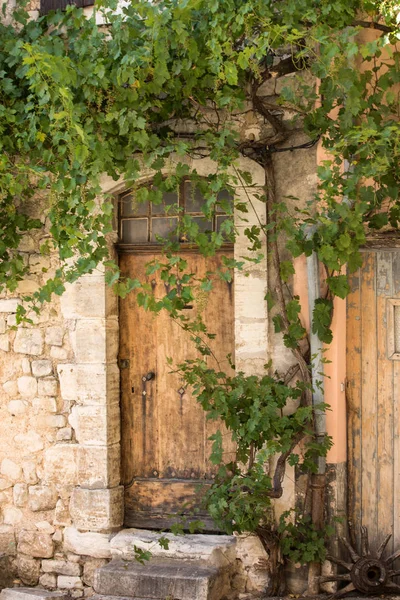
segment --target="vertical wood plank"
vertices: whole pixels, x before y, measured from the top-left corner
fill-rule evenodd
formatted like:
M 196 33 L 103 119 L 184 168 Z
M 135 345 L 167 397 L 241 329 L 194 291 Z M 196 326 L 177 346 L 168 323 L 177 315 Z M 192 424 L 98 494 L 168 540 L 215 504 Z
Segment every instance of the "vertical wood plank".
M 372 252 L 366 253 L 361 278 L 362 326 L 361 334 L 362 350 L 361 383 L 362 403 L 361 408 L 362 430 L 362 473 L 361 488 L 362 492 L 361 501 L 362 515 L 361 513 L 362 524 L 368 527 L 370 539 L 376 541 L 378 532 L 377 472 L 378 461 L 376 443 L 378 431 L 377 422 L 377 360 L 376 337 L 377 332 L 376 295 L 376 255 Z
M 354 543 L 361 525 L 361 479 L 362 467 L 361 444 L 361 433 L 362 429 L 361 422 L 361 366 L 362 362 L 361 319 L 361 303 L 360 270 L 350 276 L 350 283 L 351 291 L 347 299 L 347 349 L 346 366 L 347 376 L 346 387 L 348 442 L 348 487 L 349 525 Z
M 400 411 L 399 407 L 400 395 L 400 361 L 393 361 L 393 430 L 393 506 L 394 510 L 393 515 L 393 539 L 394 548 L 398 548 L 400 544 L 400 451 Z M 393 275 L 392 280 L 393 290 L 395 297 L 400 297 L 400 251 L 395 251 L 393 258 Z M 395 566 L 396 570 L 400 568 L 400 561 L 396 561 Z
M 376 443 L 377 461 L 377 486 L 376 491 L 378 511 L 377 518 L 377 530 L 380 537 L 393 532 L 394 496 L 393 465 L 393 424 L 393 365 L 394 361 L 388 359 L 388 333 L 387 310 L 387 299 L 393 296 L 393 272 L 392 265 L 394 253 L 387 251 L 381 251 L 376 254 L 377 261 L 376 270 L 377 340 L 376 344 L 377 356 L 377 435 Z M 388 549 L 393 550 L 393 540 L 390 540 Z

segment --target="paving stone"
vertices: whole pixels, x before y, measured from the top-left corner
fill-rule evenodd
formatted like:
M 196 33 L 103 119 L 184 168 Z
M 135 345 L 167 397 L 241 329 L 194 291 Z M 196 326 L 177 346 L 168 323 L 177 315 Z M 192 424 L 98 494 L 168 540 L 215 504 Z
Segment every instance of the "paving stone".
M 54 592 L 38 589 L 20 587 L 18 588 L 9 588 L 3 589 L 0 595 L 0 600 L 59 600 L 67 597 L 66 596 L 65 593 L 60 591 L 54 591 Z

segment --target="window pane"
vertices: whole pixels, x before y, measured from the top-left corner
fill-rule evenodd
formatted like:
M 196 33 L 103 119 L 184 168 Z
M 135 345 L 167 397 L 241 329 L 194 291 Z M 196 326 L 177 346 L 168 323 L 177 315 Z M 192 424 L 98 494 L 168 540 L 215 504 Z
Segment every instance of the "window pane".
M 219 213 L 228 213 L 232 212 L 233 206 L 233 197 L 228 190 L 222 190 L 218 193 L 217 197 L 218 201 L 218 209 L 217 209 Z
M 164 192 L 163 195 L 162 203 L 158 205 L 152 204 L 152 215 L 158 215 L 169 214 L 167 215 L 177 214 L 176 208 L 171 208 L 171 206 L 178 204 L 178 196 L 176 192 Z
M 151 241 L 156 242 L 158 236 L 165 238 L 176 239 L 177 235 L 176 230 L 178 222 L 178 218 L 152 218 L 152 230 Z
M 133 193 L 125 196 L 121 199 L 122 206 L 121 207 L 121 214 L 123 217 L 132 216 L 143 216 L 148 214 L 149 207 L 149 203 L 147 202 L 140 203 L 135 201 Z
M 193 221 L 197 224 L 199 228 L 199 232 L 212 232 L 213 230 L 213 226 L 212 221 L 207 220 L 203 217 L 192 217 Z
M 221 231 L 221 226 L 223 222 L 229 220 L 232 222 L 232 217 L 226 216 L 217 216 L 216 221 L 216 229 L 218 232 Z M 230 228 L 229 232 L 223 232 L 223 236 L 226 241 L 234 241 L 233 237 L 234 235 L 233 226 L 233 222 L 231 226 L 232 230 Z
M 122 228 L 121 237 L 122 243 L 135 244 L 144 243 L 148 241 L 148 219 L 124 219 L 122 222 Z
M 204 197 L 198 188 L 194 188 L 194 185 L 190 182 L 185 182 L 184 186 L 185 204 L 185 213 L 197 213 L 202 212 L 202 207 L 206 201 Z

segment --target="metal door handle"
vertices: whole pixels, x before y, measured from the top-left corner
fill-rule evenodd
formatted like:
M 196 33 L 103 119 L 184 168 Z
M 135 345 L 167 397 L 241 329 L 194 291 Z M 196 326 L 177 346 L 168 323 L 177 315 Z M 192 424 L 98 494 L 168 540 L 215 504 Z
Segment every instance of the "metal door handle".
M 144 382 L 153 380 L 155 377 L 155 373 L 151 371 L 152 372 L 149 372 L 145 375 L 142 377 L 142 381 Z

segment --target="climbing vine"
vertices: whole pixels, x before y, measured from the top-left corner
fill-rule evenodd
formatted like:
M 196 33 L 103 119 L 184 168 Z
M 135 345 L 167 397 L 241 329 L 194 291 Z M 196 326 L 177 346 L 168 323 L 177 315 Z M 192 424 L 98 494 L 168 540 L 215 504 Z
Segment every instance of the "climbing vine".
M 18 248 L 25 233 L 48 224 L 50 235 L 40 247 L 44 255 L 57 251 L 61 265 L 39 290 L 26 297 L 19 311 L 19 320 L 65 290 L 65 285 L 105 262 L 107 281 L 122 298 L 137 289 L 139 303 L 149 310 L 166 310 L 189 332 L 201 356 L 178 367 L 209 417 L 222 420 L 237 444 L 237 460 L 222 466 L 207 499 L 211 515 L 229 531 L 265 531 L 265 519 L 271 498 L 281 496 L 286 462 L 314 473 L 318 456 L 326 456 L 331 440 L 315 438 L 314 413 L 326 406 L 312 406 L 311 361 L 299 300 L 288 293 L 296 256 L 316 254 L 326 272 L 325 285 L 313 309 L 312 329 L 325 344 L 332 340 L 331 322 L 334 296 L 343 298 L 350 292 L 346 274 L 361 266 L 360 248 L 368 237 L 384 237 L 397 228 L 400 217 L 399 186 L 400 131 L 399 116 L 400 7 L 395 0 L 279 0 L 271 3 L 264 0 L 133 0 L 118 11 L 115 0 L 101 0 L 90 17 L 74 6 L 32 19 L 22 2 L 9 15 L 5 9 L 0 31 L 0 291 L 13 294 L 30 269 Z M 248 206 L 235 192 L 242 187 L 267 205 L 268 222 L 243 228 L 250 254 L 243 261 L 224 258 L 224 269 L 197 282 L 189 272 L 177 241 L 163 239 L 163 260 L 148 265 L 148 273 L 159 271 L 170 289 L 164 298 L 156 298 L 140 281 L 123 278 L 116 264 L 110 260 L 107 236 L 112 230 L 113 202 L 101 189 L 101 175 L 124 180 L 139 202 L 162 203 L 163 193 L 176 190 L 183 178 L 191 177 L 204 196 L 203 216 L 210 219 L 219 205 L 222 189 L 234 196 L 234 207 L 223 206 L 228 216 L 218 232 L 205 234 L 188 215 L 180 215 L 179 238 L 194 245 L 206 257 L 236 239 L 238 220 L 245 224 Z M 182 308 L 194 299 L 195 287 L 210 292 L 215 275 L 230 280 L 233 269 L 262 260 L 262 238 L 266 236 L 276 285 L 266 298 L 274 313 L 273 325 L 296 360 L 296 374 L 276 374 L 272 363 L 258 377 L 223 373 L 210 363 L 209 333 L 200 319 L 189 321 Z M 308 138 L 297 147 L 307 149 L 319 143 L 328 153 L 318 169 L 318 190 L 305 207 L 276 197 L 274 155 L 292 150 L 292 131 L 302 131 Z M 265 188 L 254 187 L 250 175 L 236 167 L 240 155 L 256 161 L 265 170 Z M 215 171 L 203 179 L 189 168 L 188 159 L 208 156 L 215 163 Z M 260 132 L 253 140 L 242 136 L 238 122 L 251 112 Z M 290 73 L 287 84 L 267 99 L 259 93 L 263 85 Z M 212 460 L 220 465 L 223 454 L 220 435 L 215 434 Z M 31 218 L 30 206 L 40 201 L 46 208 L 42 219 Z M 153 188 L 140 184 L 143 172 L 151 173 Z M 285 417 L 282 412 L 290 399 L 299 407 Z M 321 549 L 308 553 L 311 561 L 324 557 Z M 274 455 L 276 464 L 266 470 Z M 295 449 L 302 440 L 301 453 Z

